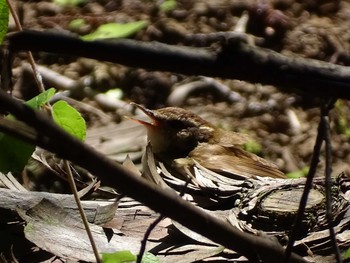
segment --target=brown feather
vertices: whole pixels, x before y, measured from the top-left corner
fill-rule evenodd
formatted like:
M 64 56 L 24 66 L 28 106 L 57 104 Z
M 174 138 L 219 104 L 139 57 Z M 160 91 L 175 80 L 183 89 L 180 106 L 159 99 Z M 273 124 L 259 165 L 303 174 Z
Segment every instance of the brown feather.
M 227 176 L 234 177 L 250 178 L 256 176 L 279 178 L 287 178 L 281 171 L 279 171 L 275 165 L 265 160 L 254 154 L 247 152 L 240 148 L 234 146 L 228 147 L 216 144 L 201 143 L 189 153 L 189 157 L 195 159 L 200 164 L 206 168 Z

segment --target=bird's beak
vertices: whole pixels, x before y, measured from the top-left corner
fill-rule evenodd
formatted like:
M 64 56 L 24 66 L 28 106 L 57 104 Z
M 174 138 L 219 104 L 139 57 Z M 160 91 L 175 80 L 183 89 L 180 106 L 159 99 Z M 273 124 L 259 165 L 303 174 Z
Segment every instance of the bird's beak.
M 145 126 L 146 127 L 154 127 L 159 125 L 159 124 L 156 119 L 154 114 L 153 111 L 146 108 L 141 105 L 137 104 L 133 102 L 130 103 L 130 104 L 135 106 L 145 113 L 151 120 L 151 122 L 149 122 L 142 120 L 132 118 L 128 117 L 129 119 Z

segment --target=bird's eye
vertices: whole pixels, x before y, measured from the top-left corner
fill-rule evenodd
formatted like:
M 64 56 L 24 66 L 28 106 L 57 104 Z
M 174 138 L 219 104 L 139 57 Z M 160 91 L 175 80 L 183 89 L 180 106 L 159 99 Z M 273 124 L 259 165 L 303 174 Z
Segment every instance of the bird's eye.
M 172 128 L 175 129 L 179 130 L 177 129 L 182 129 L 187 127 L 187 126 L 183 121 L 177 120 L 170 120 L 166 123 Z

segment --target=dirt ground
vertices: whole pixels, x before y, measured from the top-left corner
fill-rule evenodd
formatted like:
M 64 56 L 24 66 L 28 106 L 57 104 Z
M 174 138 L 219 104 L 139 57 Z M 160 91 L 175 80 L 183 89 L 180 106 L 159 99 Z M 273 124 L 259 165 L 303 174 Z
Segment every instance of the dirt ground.
M 273 1 L 215 0 L 204 1 L 178 0 L 174 9 L 167 11 L 161 10 L 160 6 L 165 1 L 139 0 L 112 0 L 86 1 L 76 6 L 61 6 L 51 1 L 17 1 L 12 1 L 22 23 L 24 29 L 57 31 L 63 34 L 84 35 L 93 31 L 100 25 L 111 22 L 123 23 L 141 20 L 148 20 L 148 26 L 135 34 L 131 38 L 144 41 L 156 41 L 177 45 L 188 45 L 183 36 L 193 34 L 237 30 L 237 25 L 247 18 L 245 33 L 259 37 L 261 41 L 255 44 L 280 52 L 285 55 L 316 59 L 342 65 L 349 66 L 350 35 L 349 31 L 350 15 L 350 2 L 334 0 L 277 0 Z M 323 101 L 317 98 L 317 94 L 292 94 L 282 93 L 274 87 L 235 80 L 215 79 L 221 86 L 229 89 L 232 96 L 227 96 L 207 88 L 199 89 L 185 96 L 178 106 L 194 111 L 209 121 L 223 128 L 248 134 L 261 144 L 261 155 L 275 163 L 285 173 L 301 170 L 309 165 L 317 132 L 320 111 L 319 107 Z M 34 53 L 35 62 L 75 81 L 88 82 L 94 95 L 118 88 L 121 93 L 120 102 L 136 102 L 152 109 L 169 106 L 169 99 L 180 86 L 207 78 L 196 76 L 187 76 L 165 72 L 155 72 L 87 59 L 43 53 Z M 330 114 L 332 134 L 333 176 L 343 171 L 350 173 L 350 118 L 349 101 L 339 100 Z M 98 102 L 95 96 L 81 96 L 75 94 L 74 99 L 84 103 L 77 107 L 84 116 L 91 130 L 108 124 L 108 122 L 118 123 L 125 114 L 125 105 L 109 107 Z M 14 94 L 24 99 L 31 98 L 37 89 L 31 78 L 24 77 L 21 69 L 25 54 L 21 52 L 14 62 Z M 83 18 L 86 23 L 83 27 L 72 29 L 70 25 L 71 20 Z M 322 155 L 317 174 L 322 177 L 324 158 Z M 9 32 L 16 31 L 14 24 L 11 20 Z
M 350 34 L 348 28 L 350 17 L 350 3 L 346 1 L 291 1 L 287 0 L 271 1 L 178 1 L 175 9 L 167 12 L 159 11 L 159 7 L 162 1 L 104 1 L 90 1 L 74 7 L 62 7 L 50 1 L 14 1 L 25 29 L 52 30 L 64 33 L 71 32 L 68 22 L 78 18 L 84 18 L 88 25 L 73 32 L 75 34 L 85 34 L 92 31 L 100 25 L 109 22 L 128 22 L 140 20 L 149 20 L 149 26 L 132 37 L 144 41 L 157 41 L 173 44 L 184 44 L 181 36 L 187 34 L 216 32 L 233 30 L 244 14 L 248 14 L 246 32 L 264 39 L 263 46 L 285 54 L 317 59 L 344 65 L 349 63 L 348 55 Z M 247 133 L 261 143 L 265 158 L 272 159 L 285 173 L 301 169 L 309 164 L 315 139 L 319 116 L 318 106 L 320 102 L 316 100 L 314 95 L 283 94 L 271 86 L 265 86 L 243 82 L 238 80 L 222 80 L 217 80 L 239 94 L 239 99 L 233 101 L 207 90 L 191 94 L 179 106 L 193 110 L 212 122 L 225 128 Z M 119 87 L 122 91 L 124 101 L 132 101 L 143 104 L 150 108 L 156 108 L 167 106 L 167 98 L 179 84 L 192 81 L 193 77 L 184 76 L 163 72 L 151 72 L 141 69 L 124 67 L 81 58 L 61 57 L 51 54 L 35 54 L 38 63 L 76 80 L 92 76 L 93 80 L 92 87 L 98 92 L 103 92 L 109 89 Z M 344 131 L 349 124 L 349 102 L 341 101 L 332 113 L 333 167 L 334 175 L 344 170 L 349 172 L 349 137 Z M 98 119 L 86 116 L 90 126 L 99 126 Z M 22 96 L 30 96 L 32 87 L 22 87 Z M 116 111 L 107 113 L 115 119 L 121 118 Z M 95 105 L 91 99 L 83 98 L 85 102 Z M 10 28 L 14 30 L 12 22 Z

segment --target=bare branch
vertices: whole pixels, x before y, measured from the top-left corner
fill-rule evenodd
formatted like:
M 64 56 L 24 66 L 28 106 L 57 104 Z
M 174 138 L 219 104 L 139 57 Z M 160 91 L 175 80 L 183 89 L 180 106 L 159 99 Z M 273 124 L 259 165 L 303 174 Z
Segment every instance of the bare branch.
M 245 256 L 253 262 L 261 260 L 265 262 L 282 262 L 284 250 L 280 244 L 269 239 L 245 233 L 240 231 L 228 223 L 220 219 L 214 217 L 185 201 L 178 196 L 175 191 L 160 188 L 156 185 L 150 183 L 139 176 L 127 171 L 119 165 L 67 133 L 59 127 L 47 116 L 30 108 L 19 101 L 17 101 L 3 91 L 0 91 L 0 109 L 10 112 L 18 119 L 29 125 L 35 129 L 26 129 L 30 131 L 29 136 L 25 133 L 19 131 L 12 122 L 12 128 L 1 125 L 1 130 L 10 131 L 11 129 L 11 134 L 36 143 L 39 146 L 55 153 L 62 158 L 69 160 L 99 177 L 103 183 L 117 189 L 123 193 L 143 203 L 152 209 L 159 212 L 164 216 L 169 217 L 196 232 L 216 242 Z M 291 257 L 291 262 L 306 262 L 303 258 L 293 253 Z M 37 136 L 32 136 L 35 130 Z
M 208 48 L 200 48 L 173 46 L 155 42 L 146 43 L 134 40 L 126 39 L 87 42 L 74 37 L 53 33 L 30 31 L 25 31 L 13 34 L 8 37 L 10 51 L 15 52 L 23 50 L 52 52 L 53 53 L 85 57 L 117 63 L 132 67 L 141 67 L 150 70 L 168 71 L 188 75 L 201 75 L 243 80 L 256 83 L 276 85 L 281 91 L 307 93 L 316 96 L 336 97 L 350 99 L 350 68 L 316 60 L 294 57 L 288 57 L 270 50 L 248 45 L 242 37 L 232 36 L 222 44 L 221 50 L 213 51 Z

